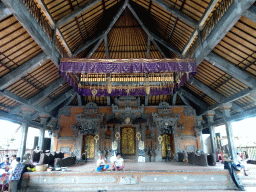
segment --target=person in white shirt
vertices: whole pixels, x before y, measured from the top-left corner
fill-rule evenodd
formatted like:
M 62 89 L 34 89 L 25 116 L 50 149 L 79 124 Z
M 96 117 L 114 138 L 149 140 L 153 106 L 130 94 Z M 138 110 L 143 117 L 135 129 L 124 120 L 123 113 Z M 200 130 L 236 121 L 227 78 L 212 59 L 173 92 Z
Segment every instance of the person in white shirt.
M 109 164 L 108 166 L 107 163 L 106 158 L 103 157 L 103 155 L 99 155 L 99 159 L 97 161 L 97 166 L 96 170 L 97 172 L 101 171 L 105 171 L 109 168 Z
M 124 159 L 122 158 L 120 153 L 117 153 L 116 159 L 115 159 L 113 167 L 113 170 L 118 171 L 125 170 L 124 167 Z
M 238 152 L 237 154 L 237 158 L 238 162 L 236 163 L 239 168 L 240 166 L 243 171 L 244 169 L 244 175 L 247 176 L 249 175 L 246 173 L 247 167 L 247 160 L 242 158 L 242 152 Z
M 12 160 L 10 168 L 11 168 L 13 171 L 16 166 L 18 162 L 16 160 L 16 155 L 12 155 L 11 159 L 12 157 Z

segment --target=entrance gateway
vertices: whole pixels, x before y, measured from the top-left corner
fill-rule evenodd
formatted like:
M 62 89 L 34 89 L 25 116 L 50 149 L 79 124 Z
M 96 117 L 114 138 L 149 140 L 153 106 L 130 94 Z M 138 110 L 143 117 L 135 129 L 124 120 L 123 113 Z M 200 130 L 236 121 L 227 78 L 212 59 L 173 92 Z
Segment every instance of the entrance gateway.
M 113 153 L 120 153 L 126 158 L 131 158 L 138 162 L 139 157 L 144 157 L 146 162 L 160 162 L 167 158 L 173 158 L 177 157 L 177 153 L 188 149 L 194 151 L 201 149 L 200 130 L 195 125 L 195 111 L 189 106 L 172 106 L 165 102 L 160 103 L 158 106 L 145 106 L 141 103 L 140 98 L 129 96 L 122 96 L 124 97 L 115 98 L 113 106 L 103 107 L 97 106 L 95 103 L 91 102 L 84 106 L 78 107 L 65 107 L 61 109 L 59 113 L 60 117 L 59 123 L 61 128 L 57 137 L 57 141 L 56 150 L 68 145 L 72 145 L 71 147 L 76 153 L 79 159 L 85 152 L 88 159 L 97 159 L 100 153 L 104 155 L 109 159 Z M 60 142 L 62 137 L 63 132 L 71 132 L 73 136 L 65 138 L 66 142 Z M 71 124 L 66 124 L 67 121 L 74 122 Z M 64 118 L 66 122 L 62 121 Z

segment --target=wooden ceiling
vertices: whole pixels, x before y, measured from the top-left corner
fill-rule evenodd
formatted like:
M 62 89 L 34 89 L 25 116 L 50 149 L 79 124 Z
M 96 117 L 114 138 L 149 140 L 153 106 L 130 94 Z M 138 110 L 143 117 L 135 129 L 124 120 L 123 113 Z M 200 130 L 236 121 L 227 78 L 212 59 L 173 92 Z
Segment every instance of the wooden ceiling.
M 215 11 L 222 9 L 222 17 L 234 0 L 217 0 L 207 15 L 211 0 L 130 0 L 129 3 L 146 28 L 164 41 L 167 46 L 159 41 L 148 41 L 148 33 L 127 6 L 108 32 L 107 38 L 101 41 L 98 46 L 96 40 L 72 57 L 85 58 L 95 48 L 91 58 L 106 58 L 108 53 L 108 58 L 146 58 L 149 48 L 149 58 L 161 58 L 165 56 L 171 58 L 183 57 L 177 53 L 193 51 L 196 44 L 200 40 L 198 34 L 191 38 L 196 30 L 202 30 L 211 19 Z M 43 46 L 26 27 L 24 23 L 15 12 L 0 19 L 0 86 L 2 94 L 0 98 L 0 110 L 10 114 L 26 102 L 31 101 L 57 82 L 62 82 L 35 105 L 41 109 L 46 107 L 72 89 L 72 88 L 60 78 L 56 62 L 51 59 L 54 53 L 47 52 Z M 51 42 L 50 37 L 56 39 L 54 45 L 61 56 L 65 56 L 78 50 L 86 44 L 99 36 L 109 25 L 124 3 L 122 0 L 32 0 L 34 8 L 28 6 L 28 0 L 22 0 L 30 13 L 37 10 L 33 17 L 37 18 L 41 17 L 41 27 Z M 240 71 L 249 75 L 252 79 L 256 79 L 256 23 L 243 15 L 224 36 L 218 44 L 212 48 L 211 53 L 220 57 Z M 207 87 L 221 98 L 228 98 L 247 90 L 255 89 L 242 80 L 219 67 L 205 58 L 199 64 L 194 79 Z M 200 100 L 207 108 L 221 102 L 191 80 L 183 86 L 183 91 Z M 46 58 L 39 64 L 28 71 L 12 83 L 2 85 L 1 80 L 37 56 L 46 53 Z M 247 110 L 256 107 L 255 97 L 249 94 L 234 101 L 236 107 L 232 109 L 232 113 L 239 113 L 238 109 Z M 173 95 L 149 96 L 149 105 L 157 105 L 163 101 L 173 103 Z M 197 109 L 202 108 L 191 98 L 177 95 L 176 105 L 190 104 Z M 92 101 L 100 105 L 107 105 L 107 97 L 82 97 L 82 104 Z M 77 97 L 72 93 L 59 105 L 55 107 L 55 111 L 65 104 L 69 98 L 73 98 L 68 104 L 73 105 L 79 105 Z M 85 10 L 65 22 L 61 21 L 80 9 Z M 8 8 L 7 0 L 2 0 L 0 3 Z M 54 36 L 54 27 L 55 23 L 59 28 Z M 221 8 L 225 2 L 229 4 L 227 8 Z M 194 26 L 194 23 L 201 23 L 201 26 Z M 142 103 L 145 101 L 145 97 L 141 97 Z M 89 8 L 83 9 L 90 4 Z

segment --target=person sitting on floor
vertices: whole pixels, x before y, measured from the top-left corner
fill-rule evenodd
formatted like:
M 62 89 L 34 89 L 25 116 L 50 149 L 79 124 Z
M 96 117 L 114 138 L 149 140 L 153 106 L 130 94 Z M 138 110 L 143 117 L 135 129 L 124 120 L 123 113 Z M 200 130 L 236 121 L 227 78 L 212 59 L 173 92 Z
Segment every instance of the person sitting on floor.
M 113 170 L 118 171 L 125 170 L 124 167 L 124 159 L 122 158 L 120 153 L 117 153 L 116 159 L 115 159 L 113 167 Z
M 244 171 L 244 175 L 247 176 L 249 175 L 246 173 L 247 169 L 247 160 L 242 158 L 242 152 L 238 152 L 237 155 L 237 161 L 239 162 L 236 163 L 238 167 L 242 167 L 240 168 Z
M 109 167 L 109 165 L 107 165 L 106 157 L 105 159 L 102 154 L 100 156 L 99 154 L 99 159 L 97 161 L 97 166 L 96 170 L 97 172 L 102 171 L 106 171 Z
M 9 159 L 9 157 L 5 158 L 5 161 L 0 164 L 0 168 L 3 169 L 5 169 L 10 166 Z
M 12 192 L 16 192 L 18 191 L 17 186 L 18 188 L 18 183 L 21 177 L 22 171 L 23 173 L 24 166 L 20 161 L 20 157 L 18 157 L 17 156 L 16 161 L 17 162 L 15 168 L 10 171 L 9 182 L 9 190 L 7 191 Z

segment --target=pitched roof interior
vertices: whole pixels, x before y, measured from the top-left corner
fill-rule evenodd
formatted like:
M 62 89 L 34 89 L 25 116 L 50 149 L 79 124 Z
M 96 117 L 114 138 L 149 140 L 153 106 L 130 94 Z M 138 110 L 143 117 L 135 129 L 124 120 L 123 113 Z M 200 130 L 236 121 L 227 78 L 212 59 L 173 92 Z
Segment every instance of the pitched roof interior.
M 16 18 L 12 15 L 9 16 L 0 21 L 0 77 L 2 77 L 23 64 L 37 55 L 42 52 L 42 50 L 36 43 L 33 39 L 26 31 Z
M 172 47 L 176 48 L 181 52 L 184 48 L 195 28 L 176 16 L 164 9 L 158 4 L 150 0 L 130 0 L 130 4 L 144 24 L 149 30 L 168 42 Z M 72 52 L 73 52 L 105 30 L 117 12 L 124 1 L 118 0 L 103 0 L 61 26 L 60 30 Z M 0 77 L 2 77 L 25 63 L 43 51 L 13 15 L 9 16 L 0 21 Z M 222 57 L 242 71 L 246 72 L 256 78 L 256 23 L 244 17 L 238 21 L 213 50 L 214 53 Z M 121 58 L 146 58 L 147 54 L 147 47 L 148 39 L 147 35 L 130 11 L 128 8 L 122 14 L 110 31 L 107 36 L 107 44 L 110 59 Z M 40 65 L 6 88 L 10 92 L 24 99 L 30 99 L 45 89 L 50 85 L 60 78 L 57 68 L 50 59 Z M 197 69 L 197 72 L 194 78 L 201 82 L 224 97 L 228 97 L 240 92 L 248 87 L 234 77 L 229 75 L 204 59 Z M 207 8 L 211 0 L 161 0 L 165 3 L 181 12 L 195 21 L 199 22 Z M 90 0 L 44 0 L 45 3 L 54 20 L 57 22 L 65 16 L 87 4 L 93 2 Z M 210 106 L 216 104 L 216 101 L 199 89 L 192 83 L 186 83 L 183 88 Z M 47 106 L 66 92 L 72 88 L 66 83 L 59 87 L 41 102 L 37 105 L 42 107 Z M 21 104 L 4 96 L 0 96 L 0 110 L 8 112 Z M 250 95 L 239 99 L 234 102 L 245 110 L 256 107 L 255 99 Z M 171 104 L 173 99 L 173 95 L 159 95 L 157 96 L 149 96 L 149 105 L 158 105 L 160 102 L 165 101 Z M 92 101 L 100 105 L 107 105 L 107 97 L 91 97 L 82 97 L 82 104 Z M 105 42 L 103 40 L 92 56 L 92 58 L 106 58 Z M 151 40 L 149 58 L 163 58 L 160 52 Z M 157 45 L 166 56 L 172 58 L 178 58 L 179 56 L 156 41 Z M 85 58 L 98 42 L 96 42 L 73 57 L 80 58 Z M 213 15 L 213 13 L 223 0 L 219 0 L 211 13 L 207 18 L 204 24 L 205 25 Z M 176 105 L 185 105 L 181 98 L 177 94 Z M 78 105 L 77 97 L 74 98 L 70 105 Z M 190 49 L 198 38 L 196 37 L 190 47 Z M 145 97 L 141 97 L 142 104 L 145 101 Z M 238 112 L 232 109 L 232 115 Z

